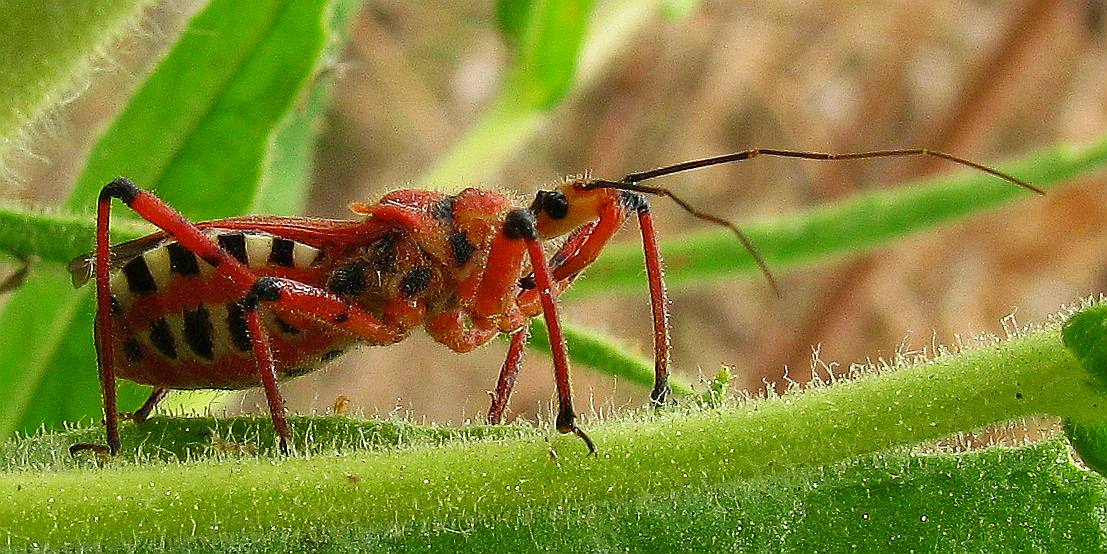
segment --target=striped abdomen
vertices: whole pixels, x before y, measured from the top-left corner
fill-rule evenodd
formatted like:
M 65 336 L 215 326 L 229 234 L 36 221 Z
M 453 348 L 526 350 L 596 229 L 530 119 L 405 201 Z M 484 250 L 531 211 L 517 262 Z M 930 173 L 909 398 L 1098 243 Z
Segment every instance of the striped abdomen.
M 110 280 L 116 364 L 120 378 L 171 388 L 247 388 L 259 384 L 252 356 L 253 347 L 241 309 L 237 305 L 240 295 L 214 268 L 174 241 L 166 240 L 125 262 Z M 206 232 L 228 252 L 259 275 L 273 275 L 319 286 L 328 276 L 325 252 L 312 246 L 267 234 L 212 229 Z M 268 332 L 279 376 L 290 377 L 313 371 L 320 363 L 334 357 L 354 341 L 305 319 L 275 314 L 262 308 L 261 313 Z

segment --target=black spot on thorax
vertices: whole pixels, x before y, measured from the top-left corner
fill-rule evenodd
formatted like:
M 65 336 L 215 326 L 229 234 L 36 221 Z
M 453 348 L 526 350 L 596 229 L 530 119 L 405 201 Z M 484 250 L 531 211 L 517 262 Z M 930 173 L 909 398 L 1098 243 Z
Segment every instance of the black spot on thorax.
M 430 206 L 430 214 L 436 219 L 445 223 L 453 223 L 454 219 L 454 207 L 456 203 L 456 196 L 445 196 Z
M 461 266 L 467 263 L 476 250 L 476 246 L 470 241 L 465 233 L 461 231 L 455 231 L 449 236 L 450 247 L 454 262 L 457 266 Z
M 327 284 L 327 288 L 339 295 L 346 296 L 358 296 L 366 290 L 366 273 L 370 267 L 370 261 L 363 259 L 358 259 L 352 262 L 337 268 L 330 274 Z
M 432 275 L 430 268 L 424 267 L 420 267 L 414 269 L 403 278 L 400 291 L 405 297 L 411 297 L 424 291 L 428 288 Z

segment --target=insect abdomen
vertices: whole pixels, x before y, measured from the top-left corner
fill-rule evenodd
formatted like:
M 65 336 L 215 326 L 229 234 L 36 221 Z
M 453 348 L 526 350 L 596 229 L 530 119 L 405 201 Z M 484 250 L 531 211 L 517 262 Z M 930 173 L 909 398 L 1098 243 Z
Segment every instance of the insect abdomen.
M 253 358 L 253 345 L 241 310 L 237 304 L 239 294 L 214 268 L 174 241 L 166 241 L 125 262 L 111 279 L 113 335 L 120 376 L 134 381 L 173 388 L 245 388 L 258 384 Z M 227 251 L 259 275 L 273 275 L 319 286 L 327 274 L 324 252 L 316 247 L 273 235 L 213 230 L 209 235 Z M 280 376 L 289 377 L 309 372 L 353 341 L 309 321 L 261 310 Z

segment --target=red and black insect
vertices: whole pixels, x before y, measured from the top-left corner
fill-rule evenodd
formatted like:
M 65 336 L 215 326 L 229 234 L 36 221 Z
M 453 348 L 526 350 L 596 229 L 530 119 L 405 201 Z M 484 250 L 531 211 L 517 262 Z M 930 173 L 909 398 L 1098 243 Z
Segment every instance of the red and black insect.
M 731 222 L 697 211 L 667 189 L 641 184 L 666 175 L 753 158 L 760 155 L 827 160 L 923 155 L 939 157 L 980 170 L 1040 193 L 1035 187 L 989 168 L 947 154 L 919 149 L 837 154 L 757 149 L 676 164 L 618 179 L 570 178 L 552 190 L 539 191 L 528 207 L 517 206 L 506 194 L 472 187 L 454 195 L 422 190 L 399 190 L 387 194 L 375 204 L 353 204 L 358 220 L 250 216 L 192 223 L 155 196 L 121 177 L 102 188 L 98 202 L 96 252 L 75 259 L 69 266 L 78 287 L 95 275 L 97 300 L 96 341 L 108 445 L 78 444 L 71 451 L 89 449 L 116 454 L 120 448 L 115 379 L 120 377 L 155 387 L 150 397 L 130 418 L 142 422 L 170 389 L 239 389 L 263 385 L 282 452 L 288 452 L 289 431 L 278 381 L 310 372 L 355 344 L 386 345 L 401 341 L 417 326 L 454 351 L 468 352 L 503 332 L 511 335 L 509 351 L 498 380 L 487 419 L 500 422 L 527 344 L 529 320 L 542 313 L 549 329 L 558 398 L 557 430 L 578 435 L 593 452 L 594 444 L 577 425 L 571 394 L 568 355 L 557 311 L 557 298 L 596 257 L 629 217 L 637 216 L 643 240 L 655 339 L 655 380 L 650 399 L 659 404 L 667 400 L 670 344 L 667 301 L 656 234 L 647 195 L 668 196 L 694 216 L 730 227 L 754 257 L 775 289 L 772 275 L 748 239 Z M 110 199 L 118 198 L 162 231 L 115 246 L 109 246 Z M 551 257 L 546 257 L 545 242 L 565 237 Z

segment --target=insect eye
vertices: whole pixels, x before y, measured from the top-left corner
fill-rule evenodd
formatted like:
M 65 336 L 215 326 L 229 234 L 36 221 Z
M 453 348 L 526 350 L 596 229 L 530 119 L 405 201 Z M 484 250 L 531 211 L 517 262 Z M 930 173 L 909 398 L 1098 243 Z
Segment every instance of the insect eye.
M 555 220 L 560 220 L 567 216 L 569 209 L 569 203 L 565 194 L 559 191 L 538 191 L 531 207 L 532 212 L 537 213 L 540 211 L 544 212 L 550 217 Z

